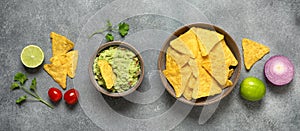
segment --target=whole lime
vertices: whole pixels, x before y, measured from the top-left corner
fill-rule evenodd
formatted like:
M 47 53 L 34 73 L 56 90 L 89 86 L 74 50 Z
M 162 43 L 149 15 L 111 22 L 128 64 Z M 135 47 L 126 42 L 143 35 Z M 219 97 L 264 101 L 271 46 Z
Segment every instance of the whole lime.
M 250 101 L 256 101 L 260 100 L 265 96 L 266 90 L 265 84 L 259 79 L 255 77 L 246 77 L 242 82 L 240 86 L 240 93 L 243 98 Z

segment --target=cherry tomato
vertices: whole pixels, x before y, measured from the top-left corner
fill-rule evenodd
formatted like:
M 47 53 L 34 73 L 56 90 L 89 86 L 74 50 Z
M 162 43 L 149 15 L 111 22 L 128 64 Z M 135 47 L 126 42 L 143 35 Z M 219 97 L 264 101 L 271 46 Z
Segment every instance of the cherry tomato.
M 65 91 L 64 98 L 65 102 L 68 104 L 72 105 L 76 103 L 77 103 L 79 95 L 78 91 L 77 90 L 73 88 L 74 89 L 71 89 L 66 92 Z
M 55 102 L 59 102 L 57 101 L 61 100 L 62 96 L 62 92 L 58 89 L 54 87 L 51 87 L 48 91 L 48 95 L 51 101 Z

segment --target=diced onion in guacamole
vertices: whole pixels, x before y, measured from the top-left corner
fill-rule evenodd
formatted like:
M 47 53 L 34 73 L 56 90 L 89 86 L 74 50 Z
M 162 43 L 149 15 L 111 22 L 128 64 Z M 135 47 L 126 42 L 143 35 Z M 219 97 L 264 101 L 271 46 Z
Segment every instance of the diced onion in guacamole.
M 116 81 L 115 79 L 114 85 L 110 90 L 106 89 L 109 91 L 114 92 L 123 92 L 129 89 L 134 86 L 137 82 L 138 81 L 141 69 L 139 61 L 136 55 L 131 51 L 125 48 L 120 47 L 116 46 L 112 46 L 100 52 L 97 56 L 94 61 L 93 67 L 93 71 L 95 76 L 95 80 L 97 81 L 99 85 L 106 88 L 105 85 L 106 85 L 104 80 L 102 76 L 101 77 L 100 69 L 98 66 L 97 61 L 100 60 L 106 60 L 111 66 L 113 70 L 113 72 L 116 76 Z

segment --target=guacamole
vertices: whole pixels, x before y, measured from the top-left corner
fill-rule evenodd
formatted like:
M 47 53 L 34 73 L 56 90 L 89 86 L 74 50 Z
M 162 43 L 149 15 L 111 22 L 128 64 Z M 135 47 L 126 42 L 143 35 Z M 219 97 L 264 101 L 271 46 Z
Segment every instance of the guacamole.
M 141 70 L 141 68 L 139 60 L 137 56 L 131 51 L 126 48 L 124 48 L 116 46 L 112 46 L 100 52 L 97 56 L 94 61 L 93 68 L 94 75 L 96 80 L 100 86 L 105 87 L 105 82 L 102 76 L 101 75 L 100 69 L 97 63 L 99 59 L 100 60 L 105 60 L 109 63 L 112 68 L 114 74 L 115 74 L 116 78 L 114 84 L 112 88 L 106 90 L 113 92 L 123 92 L 129 89 L 134 86 L 137 82 L 138 81 Z

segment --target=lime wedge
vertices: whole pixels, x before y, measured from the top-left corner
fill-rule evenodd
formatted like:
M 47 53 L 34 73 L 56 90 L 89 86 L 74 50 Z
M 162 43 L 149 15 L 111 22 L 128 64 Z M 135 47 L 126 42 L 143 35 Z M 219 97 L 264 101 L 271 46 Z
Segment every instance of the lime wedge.
M 44 53 L 41 48 L 35 45 L 29 45 L 25 47 L 24 47 L 21 53 L 21 60 L 24 65 L 29 68 L 35 68 L 42 64 L 44 59 Z

